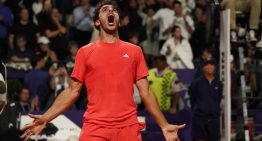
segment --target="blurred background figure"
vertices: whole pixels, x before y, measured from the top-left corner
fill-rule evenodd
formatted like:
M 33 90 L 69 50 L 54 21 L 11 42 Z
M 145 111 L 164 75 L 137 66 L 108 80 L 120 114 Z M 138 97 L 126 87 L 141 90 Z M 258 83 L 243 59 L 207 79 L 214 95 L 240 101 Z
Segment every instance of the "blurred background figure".
M 3 72 L 1 71 L 0 74 L 0 126 L 0 139 L 3 140 L 17 141 L 21 141 L 19 133 L 19 123 L 20 125 L 19 121 L 20 115 L 19 111 L 18 111 L 15 103 L 10 103 L 7 98 L 7 87 L 6 80 L 5 76 L 6 76 L 4 71 Z M 3 70 L 5 70 L 1 68 L 3 68 L 2 61 L 0 65 L 1 69 L 0 70 Z
M 70 29 L 71 38 L 79 44 L 79 46 L 83 46 L 90 42 L 91 37 L 94 27 L 92 17 L 93 17 L 95 8 L 92 6 L 90 4 L 89 0 L 81 0 L 81 5 L 77 7 L 73 10 L 73 18 L 72 25 Z
M 155 13 L 156 12 L 154 7 L 152 6 L 145 7 L 141 6 L 140 5 L 138 13 L 142 18 L 142 24 L 146 29 L 146 33 L 147 37 L 142 43 L 141 41 L 141 46 L 142 46 L 145 58 L 149 67 L 152 67 L 153 56 L 157 55 L 159 54 L 159 50 L 158 31 L 158 24 L 153 24 L 152 22 L 152 18 Z M 145 8 L 144 10 L 142 9 Z
M 160 9 L 153 15 L 152 19 L 153 24 L 159 23 L 159 38 L 158 36 L 159 42 L 159 50 L 160 50 L 167 39 L 170 38 L 171 34 L 164 34 L 164 31 L 173 23 L 174 17 L 173 4 L 172 6 L 173 2 L 172 1 L 168 1 L 165 3 L 165 7 Z
M 71 71 L 72 73 L 72 69 L 74 66 L 75 58 L 78 50 L 79 48 L 79 46 L 76 42 L 72 41 L 70 43 L 69 41 L 68 48 L 70 53 L 65 59 L 67 69 L 70 75 Z
M 182 5 L 180 1 L 175 1 L 173 4 L 174 13 L 175 13 L 173 17 L 169 18 L 174 20 L 172 22 L 172 23 L 167 26 L 169 27 L 165 29 L 162 34 L 165 35 L 171 32 L 172 35 L 172 30 L 174 26 L 179 26 L 181 29 L 181 34 L 185 39 L 189 39 L 191 36 L 191 35 L 195 29 L 194 24 L 194 22 L 190 15 L 183 13 Z
M 181 34 L 181 28 L 178 26 L 174 26 L 172 29 L 172 35 L 173 37 L 167 40 L 164 44 L 160 52 L 161 54 L 166 56 L 167 60 L 167 62 L 172 69 L 193 69 L 194 67 L 192 60 L 193 59 L 193 55 L 190 44 L 189 44 L 188 40 L 183 38 Z
M 17 62 L 31 63 L 30 62 L 30 58 L 33 53 L 32 50 L 29 49 L 27 45 L 27 41 L 24 35 L 17 35 L 15 39 L 15 48 L 12 49 L 9 54 L 10 58 L 10 60 Z
M 25 86 L 29 88 L 30 94 L 30 100 L 32 111 L 36 111 L 43 110 L 45 106 L 47 101 L 47 97 L 50 87 L 49 88 L 50 77 L 48 73 L 44 69 L 46 61 L 43 55 L 39 53 L 36 54 L 31 57 L 31 63 L 33 67 L 33 69 L 28 73 L 26 75 L 24 79 L 24 82 Z
M 155 64 L 155 68 L 150 69 L 149 71 L 149 75 L 148 77 L 150 88 L 155 95 L 156 97 L 161 110 L 164 111 L 170 111 L 170 113 L 175 114 L 177 109 L 179 97 L 179 94 L 177 90 L 172 89 L 172 85 L 178 80 L 176 73 L 169 67 L 166 61 L 166 57 L 164 56 L 155 56 L 154 59 Z M 175 93 L 173 92 L 176 91 Z
M 30 93 L 28 88 L 27 87 L 23 87 L 20 91 L 20 92 L 18 96 L 18 101 L 16 103 L 19 111 L 22 112 L 31 112 L 32 110 L 31 111 L 30 99 L 29 99 L 30 97 Z
M 259 25 L 259 20 L 261 9 L 261 0 L 223 0 L 223 4 L 226 9 L 230 9 L 231 13 L 230 18 L 230 27 L 232 31 L 231 32 L 231 41 L 233 42 L 237 42 L 238 40 L 238 34 L 236 20 L 236 12 L 239 11 L 246 13 L 249 13 L 249 22 L 245 24 L 248 24 L 248 27 L 249 31 L 247 35 L 249 41 L 257 41 L 257 33 Z
M 222 97 L 222 83 L 216 75 L 215 76 L 216 63 L 214 59 L 209 59 L 204 62 L 203 67 L 203 73 L 204 75 L 194 80 L 191 85 L 189 91 L 191 106 L 193 114 L 192 125 L 192 130 L 191 134 L 194 141 L 219 141 L 220 139 L 220 104 Z
M 64 60 L 68 53 L 66 49 L 67 45 L 66 36 L 67 33 L 67 29 L 64 21 L 63 20 L 59 11 L 57 8 L 52 8 L 49 14 L 49 20 L 48 18 L 49 23 L 44 26 L 44 34 L 50 41 L 50 48 L 55 51 L 56 54 L 59 60 Z
M 8 41 L 9 39 L 9 47 L 10 49 L 14 49 L 15 47 L 15 40 L 19 35 L 21 36 L 22 34 L 27 42 L 26 45 L 31 51 L 34 51 L 36 47 L 37 40 L 40 36 L 40 33 L 37 26 L 33 22 L 30 18 L 30 14 L 28 9 L 24 8 L 21 8 L 19 12 L 19 19 L 13 22 L 12 27 L 11 25 Z
M 49 69 L 49 73 L 52 78 L 51 77 L 50 83 L 51 93 L 49 93 L 47 105 L 46 105 L 45 109 L 49 108 L 52 104 L 60 92 L 61 92 L 65 89 L 68 88 L 69 84 L 69 76 L 67 72 L 67 68 L 62 64 L 60 64 L 54 63 Z
M 50 41 L 47 37 L 43 36 L 39 38 L 38 42 L 39 46 L 39 50 L 37 50 L 41 52 L 40 53 L 44 55 L 46 61 L 58 61 L 58 59 L 56 53 L 51 49 L 50 48 Z
M 2 2 L 1 0 L 0 2 L 0 59 L 4 59 L 6 56 L 8 48 L 7 46 L 8 32 L 9 29 L 12 23 L 13 19 L 13 14 L 10 9 L 9 7 L 5 6 Z

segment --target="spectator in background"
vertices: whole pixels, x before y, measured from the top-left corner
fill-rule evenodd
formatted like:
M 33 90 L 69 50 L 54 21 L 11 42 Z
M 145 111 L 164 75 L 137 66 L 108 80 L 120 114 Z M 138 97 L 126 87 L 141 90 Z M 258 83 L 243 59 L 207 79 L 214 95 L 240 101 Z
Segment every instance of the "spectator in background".
M 128 36 L 129 38 L 128 37 L 128 42 L 129 42 L 135 45 L 138 45 L 139 41 L 139 37 L 138 33 L 134 32 L 130 32 Z
M 34 23 L 38 24 L 36 17 L 36 15 L 40 13 L 42 11 L 43 7 L 43 1 L 45 0 L 35 0 L 32 5 L 33 17 L 33 19 Z
M 142 20 L 140 16 L 139 16 L 137 12 L 138 10 L 138 5 L 137 0 L 128 0 L 128 4 L 127 9 L 125 9 L 123 10 L 127 12 L 125 13 L 128 13 L 130 21 L 129 24 L 129 30 L 140 32 L 141 31 L 138 31 L 143 29 L 139 28 L 142 26 Z M 137 30 L 138 28 L 139 30 Z
M 239 103 L 241 103 L 239 99 L 235 98 L 238 97 L 240 97 L 238 90 L 238 81 L 237 66 L 235 61 L 234 60 L 233 54 L 232 56 L 231 54 L 229 58 L 230 62 L 230 70 L 231 84 L 230 82 L 231 86 L 231 109 L 234 110 L 240 109 Z
M 41 13 L 42 9 L 43 11 L 43 7 L 44 3 L 43 5 L 44 0 L 35 0 L 32 5 L 32 17 L 33 15 L 32 20 L 36 25 L 40 26 L 39 25 L 37 17 L 38 14 Z M 39 32 L 41 32 L 41 29 L 39 29 Z
M 128 24 L 129 26 L 130 20 L 129 15 L 126 13 L 122 13 L 120 16 L 120 25 L 119 29 L 118 33 L 119 31 L 119 36 L 121 40 L 126 41 L 128 41 L 129 36 L 130 32 L 129 34 L 130 31 L 129 28 Z
M 163 34 L 166 29 L 171 25 L 174 19 L 174 14 L 175 14 L 173 10 L 171 9 L 173 9 L 172 4 L 171 0 L 169 3 L 168 1 L 165 7 L 166 8 L 162 8 L 157 11 L 152 18 L 153 19 L 152 21 L 155 25 L 158 21 L 159 25 L 159 50 L 161 49 L 166 40 L 170 38 L 171 36 L 171 34 L 167 33 L 168 34 Z
M 29 10 L 31 13 L 31 8 L 34 1 L 35 0 L 4 0 L 6 1 L 5 4 L 5 5 L 9 7 L 14 15 L 14 16 L 16 20 L 16 16 L 18 16 L 15 14 L 20 12 L 18 11 L 22 8 L 25 8 Z
M 50 20 L 50 16 L 49 16 L 53 7 L 53 5 L 51 1 L 52 0 L 43 0 L 42 3 L 42 8 L 40 7 L 42 11 L 35 15 L 36 17 L 37 22 L 36 23 L 38 24 L 39 30 L 42 36 L 43 35 L 45 34 L 45 29 L 46 25 L 50 24 L 51 18 Z
M 172 86 L 175 82 L 178 79 L 176 74 L 168 65 L 166 61 L 166 57 L 164 56 L 155 56 L 154 60 L 155 64 L 155 68 L 150 69 L 149 72 L 148 81 L 149 79 L 150 89 L 152 90 L 156 97 L 161 110 L 164 111 L 169 111 L 174 114 L 175 112 L 176 114 L 177 104 L 178 106 L 179 93 L 173 93 L 172 90 Z
M 11 61 L 22 62 L 28 62 L 29 64 L 30 58 L 33 52 L 29 49 L 28 49 L 27 45 L 27 41 L 25 37 L 26 36 L 21 35 L 17 35 L 15 41 L 16 45 L 14 49 L 12 51 L 11 49 L 10 55 L 10 59 Z
M 196 5 L 202 6 L 206 6 L 208 1 L 209 0 L 196 0 Z
M 204 75 L 193 81 L 190 87 L 189 91 L 191 106 L 193 112 L 192 127 L 192 135 L 193 141 L 219 141 L 220 139 L 220 104 L 222 97 L 222 83 L 216 75 L 215 76 L 216 62 L 212 59 L 205 61 L 204 65 L 203 66 L 203 71 Z
M 65 26 L 65 23 L 63 22 L 62 21 L 60 13 L 57 8 L 52 8 L 51 12 L 49 16 L 50 20 L 51 19 L 50 23 L 45 26 L 45 34 L 50 40 L 50 45 L 51 49 L 53 49 L 56 53 L 59 60 L 64 60 L 67 54 L 67 51 L 66 46 L 67 48 L 66 40 L 65 35 L 66 37 L 67 30 Z
M 191 14 L 194 9 L 195 9 L 195 4 L 196 6 L 195 0 L 177 0 L 181 2 L 183 13 L 187 14 Z
M 73 3 L 74 3 L 73 1 L 75 0 L 53 0 L 55 7 L 57 7 L 59 10 L 63 17 L 64 18 L 70 14 L 72 14 L 72 12 L 74 7 Z
M 142 24 L 146 29 L 146 31 L 147 37 L 145 41 L 141 42 L 141 46 L 142 46 L 145 58 L 149 67 L 151 67 L 151 62 L 153 58 L 152 57 L 159 54 L 159 51 L 158 30 L 157 24 L 153 25 L 151 21 L 152 21 L 152 18 L 155 13 L 153 6 L 149 6 L 151 7 L 146 7 L 145 10 L 146 11 L 145 14 L 140 6 L 139 9 L 138 13 L 142 18 Z
M 19 98 L 17 102 L 17 106 L 19 111 L 22 112 L 31 112 L 30 99 L 29 100 L 30 94 L 29 89 L 27 87 L 23 87 L 20 91 L 19 96 Z
M 168 29 L 167 27 L 163 32 L 163 35 L 165 35 L 171 32 L 172 28 L 175 26 L 179 26 L 181 28 L 181 32 L 182 36 L 186 39 L 190 39 L 191 35 L 195 29 L 194 25 L 194 21 L 192 19 L 190 15 L 183 13 L 182 9 L 182 5 L 181 2 L 177 1 L 175 1 L 173 5 L 173 7 L 175 15 L 173 18 L 173 19 L 172 23 L 168 25 Z
M 76 41 L 79 45 L 80 46 L 82 46 L 90 42 L 91 37 L 93 29 L 94 29 L 92 18 L 94 16 L 94 12 L 95 8 L 90 5 L 89 0 L 82 0 L 81 2 L 81 6 L 75 8 L 73 12 L 73 21 L 70 33 L 72 37 L 72 40 Z
M 208 48 L 205 48 L 201 56 L 201 58 L 197 61 L 199 62 L 195 62 L 196 70 L 196 72 L 194 76 L 194 79 L 196 79 L 202 76 L 203 76 L 203 66 L 207 60 L 211 60 L 209 59 L 214 58 L 213 54 L 214 54 L 210 47 L 206 47 Z M 219 68 L 217 67 L 219 67 L 217 64 L 216 74 L 215 74 L 218 78 L 219 74 Z
M 9 47 L 10 49 L 14 49 L 15 44 L 14 40 L 15 40 L 16 35 L 23 35 L 25 38 L 27 42 L 27 45 L 33 52 L 35 49 L 37 39 L 40 37 L 40 34 L 38 30 L 36 25 L 30 20 L 29 13 L 28 9 L 24 8 L 20 8 L 22 9 L 19 12 L 19 20 L 14 22 L 11 28 L 10 27 L 9 42 Z
M 21 139 L 19 133 L 19 124 L 18 124 L 20 119 L 19 115 L 20 115 L 18 111 L 15 103 L 9 103 L 7 99 L 7 88 L 5 79 L 1 71 L 0 73 L 0 126 L 0 138 L 1 140 L 16 141 L 21 141 Z M 2 71 L 2 68 L 1 69 Z
M 7 48 L 8 48 L 6 40 L 7 40 L 8 36 L 8 28 L 9 28 L 11 24 L 13 19 L 12 18 L 13 16 L 11 10 L 0 2 L 0 59 L 2 59 L 6 57 L 7 52 Z
M 47 97 L 47 95 L 49 91 L 49 87 L 50 77 L 47 71 L 42 70 L 45 66 L 46 61 L 45 60 L 43 55 L 39 53 L 36 54 L 31 57 L 31 63 L 33 68 L 30 72 L 26 74 L 24 78 L 24 82 L 25 86 L 29 88 L 30 94 L 30 100 L 32 111 L 37 111 L 42 110 L 45 108 Z
M 223 4 L 226 9 L 230 9 L 230 21 L 231 37 L 231 41 L 233 42 L 237 42 L 238 38 L 237 39 L 236 15 L 236 11 L 241 11 L 245 13 L 249 13 L 249 24 L 248 28 L 249 28 L 248 36 L 248 40 L 251 41 L 257 41 L 256 35 L 257 29 L 258 31 L 259 20 L 261 8 L 261 0 L 223 0 Z
M 194 12 L 196 24 L 195 22 L 195 31 L 194 31 L 190 40 L 191 46 L 192 44 L 192 49 L 194 57 L 194 60 L 199 60 L 201 57 L 206 46 L 207 46 L 207 42 L 206 38 L 207 34 L 206 35 L 207 29 L 206 30 L 207 24 L 207 20 L 206 9 L 202 6 L 197 6 Z
M 60 64 L 54 63 L 49 69 L 49 73 L 52 78 L 51 77 L 50 83 L 50 87 L 52 91 L 50 92 L 48 97 L 47 104 L 46 108 L 49 108 L 52 104 L 60 92 L 61 92 L 65 89 L 68 88 L 69 84 L 69 76 L 67 72 L 67 68 L 62 64 Z
M 74 42 L 69 42 L 68 47 L 70 53 L 66 58 L 65 60 L 66 64 L 67 69 L 68 67 L 68 71 L 71 75 L 71 73 L 73 69 L 76 55 L 79 48 L 78 44 Z
M 131 33 L 132 35 L 134 31 L 139 35 L 138 42 L 139 44 L 146 39 L 146 30 L 144 26 L 142 26 L 142 18 L 139 16 L 138 11 L 138 2 L 135 0 L 128 0 L 127 3 L 124 4 L 122 11 L 124 11 L 124 13 L 125 14 L 121 15 L 121 19 L 123 19 L 120 23 L 121 26 L 119 30 L 120 35 L 120 39 L 121 39 L 125 41 L 129 41 L 129 36 Z M 123 25 L 121 24 L 123 21 Z
M 38 41 L 39 47 L 39 51 L 43 54 L 46 61 L 58 61 L 56 53 L 51 49 L 50 48 L 50 41 L 47 37 L 43 36 L 41 37 L 40 37 Z
M 70 53 L 71 54 L 67 56 L 65 60 L 67 62 L 74 62 L 75 60 L 76 55 L 79 48 L 79 45 L 75 42 L 71 41 L 70 43 L 69 41 L 68 48 Z
M 192 63 L 193 56 L 190 44 L 189 44 L 188 40 L 184 39 L 181 34 L 181 28 L 178 26 L 174 26 L 172 30 L 172 33 L 173 37 L 167 40 L 164 44 L 160 52 L 160 54 L 165 55 L 167 59 L 167 62 L 172 69 L 192 69 L 194 68 L 193 61 Z

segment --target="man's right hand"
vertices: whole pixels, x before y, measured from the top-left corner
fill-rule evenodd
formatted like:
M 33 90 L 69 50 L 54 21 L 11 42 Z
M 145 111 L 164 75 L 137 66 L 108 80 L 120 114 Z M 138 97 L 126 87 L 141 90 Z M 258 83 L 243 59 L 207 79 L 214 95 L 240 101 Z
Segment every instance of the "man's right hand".
M 38 137 L 42 131 L 45 127 L 47 123 L 41 115 L 35 115 L 29 114 L 29 117 L 33 118 L 35 120 L 31 123 L 26 125 L 21 128 L 21 131 L 23 131 L 23 135 L 20 137 L 24 140 L 22 141 L 27 141 L 30 137 L 34 135 L 35 137 L 35 141 L 39 140 L 38 139 Z

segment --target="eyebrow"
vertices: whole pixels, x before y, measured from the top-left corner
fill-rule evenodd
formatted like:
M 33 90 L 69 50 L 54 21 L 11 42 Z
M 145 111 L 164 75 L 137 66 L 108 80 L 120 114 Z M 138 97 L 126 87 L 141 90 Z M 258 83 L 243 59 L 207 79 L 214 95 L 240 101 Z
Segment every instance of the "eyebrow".
M 116 10 L 116 7 L 112 5 L 105 5 L 101 7 L 100 10 L 102 10 L 108 8 L 110 6 L 112 6 L 114 10 L 115 8 Z

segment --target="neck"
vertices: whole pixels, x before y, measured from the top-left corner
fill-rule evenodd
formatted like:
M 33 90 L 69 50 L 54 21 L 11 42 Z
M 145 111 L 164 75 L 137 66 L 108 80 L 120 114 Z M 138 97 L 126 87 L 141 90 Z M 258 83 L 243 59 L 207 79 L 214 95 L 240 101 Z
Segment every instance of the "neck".
M 164 68 L 157 68 L 157 73 L 159 73 L 159 74 L 163 72 L 167 67 L 162 67 Z
M 104 41 L 102 42 L 110 43 L 114 43 L 119 40 L 119 36 L 118 31 L 112 32 L 114 33 L 109 33 L 103 30 L 101 30 L 100 33 L 100 40 Z
M 160 68 L 162 69 L 157 68 L 157 72 L 160 73 L 165 69 Z
M 25 51 L 26 49 L 24 46 L 19 48 L 21 51 Z
M 182 17 L 182 13 L 176 13 L 175 16 L 180 17 Z
M 20 20 L 20 23 L 23 24 L 27 24 L 29 22 L 26 20 Z
M 28 105 L 28 102 L 26 101 L 20 101 L 20 104 L 23 105 Z
M 36 65 L 35 69 L 39 69 L 39 71 L 42 67 L 40 65 Z
M 174 40 L 175 44 L 181 43 L 180 42 L 180 38 L 178 38 L 174 37 Z
M 214 78 L 214 74 L 204 74 L 207 80 L 208 80 L 211 84 L 212 80 L 214 80 L 215 76 Z

